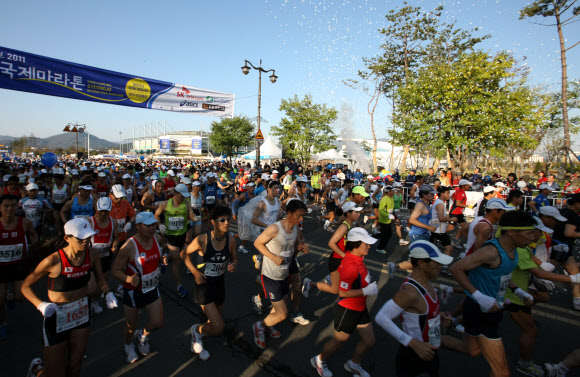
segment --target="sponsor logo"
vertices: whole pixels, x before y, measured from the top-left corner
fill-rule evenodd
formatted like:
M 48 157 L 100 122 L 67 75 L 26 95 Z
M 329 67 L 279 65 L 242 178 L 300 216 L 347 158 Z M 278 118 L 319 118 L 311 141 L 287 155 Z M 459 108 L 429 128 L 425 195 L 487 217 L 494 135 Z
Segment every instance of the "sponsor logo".
M 211 102 L 215 101 L 213 100 L 215 99 L 211 96 L 207 96 L 206 99 L 206 101 Z
M 182 91 L 186 93 L 187 94 L 191 93 L 190 92 L 185 86 L 182 86 Z
M 349 289 L 349 284 L 346 282 L 342 282 L 341 280 L 340 285 L 340 287 L 343 289 Z
M 146 258 L 146 254 L 143 252 L 144 253 L 140 253 L 140 257 L 142 258 Z
M 199 104 L 200 103 L 188 101 L 182 101 L 180 104 L 180 106 L 191 107 L 198 108 Z
M 205 110 L 221 111 L 225 111 L 225 106 L 221 106 L 217 105 L 204 103 L 203 105 L 202 103 L 202 108 Z

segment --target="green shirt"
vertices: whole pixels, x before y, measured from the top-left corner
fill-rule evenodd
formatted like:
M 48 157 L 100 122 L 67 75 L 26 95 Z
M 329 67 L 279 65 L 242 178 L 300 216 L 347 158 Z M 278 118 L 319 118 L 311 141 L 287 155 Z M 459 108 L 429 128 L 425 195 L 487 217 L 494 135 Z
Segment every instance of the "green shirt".
M 539 267 L 532 259 L 532 250 L 528 247 L 524 248 L 517 248 L 516 250 L 518 254 L 518 263 L 516 269 L 512 272 L 511 281 L 524 291 L 528 291 L 530 274 L 530 273 L 526 270 Z M 525 305 L 522 300 L 515 295 L 512 290 L 508 288 L 505 294 L 505 299 L 509 299 L 512 303 L 523 306 Z
M 403 199 L 403 195 L 400 193 L 395 193 L 393 197 L 394 201 L 394 208 L 396 209 L 400 209 L 402 206 Z
M 187 233 L 188 217 L 188 207 L 185 200 L 177 207 L 173 207 L 173 198 L 169 199 L 164 213 L 165 217 L 166 235 L 181 235 Z
M 381 200 L 379 204 L 379 223 L 388 224 L 392 223 L 390 218 L 389 220 L 389 214 L 393 214 L 394 208 L 395 210 L 394 202 L 394 198 L 387 195 L 384 195 Z

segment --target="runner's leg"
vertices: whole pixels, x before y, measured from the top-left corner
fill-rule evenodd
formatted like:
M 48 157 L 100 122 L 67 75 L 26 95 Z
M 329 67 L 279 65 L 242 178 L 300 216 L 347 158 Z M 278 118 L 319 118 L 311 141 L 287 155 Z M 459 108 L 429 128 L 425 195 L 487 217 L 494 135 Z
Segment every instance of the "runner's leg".
M 359 333 L 361 338 L 357 344 L 356 344 L 353 356 L 351 360 L 356 364 L 360 364 L 365 354 L 374 346 L 375 342 L 375 336 L 371 322 L 366 324 L 357 326 L 357 330 Z
M 90 326 L 85 328 L 75 329 L 71 330 L 70 337 L 69 336 L 68 355 L 67 376 L 73 377 L 77 377 L 81 375 L 81 369 L 82 361 L 84 357 L 88 343 L 90 330 Z
M 206 305 L 201 305 L 202 310 L 208 319 L 206 323 L 200 325 L 197 330 L 199 333 L 205 336 L 217 336 L 223 333 L 225 328 L 225 324 L 222 315 L 223 305 L 217 305 L 214 303 L 210 303 Z
M 480 350 L 483 355 L 492 369 L 490 376 L 495 377 L 510 377 L 510 372 L 502 339 L 489 339 L 484 336 L 477 336 L 475 339 Z
M 45 347 L 44 346 L 42 350 L 43 354 L 44 370 L 46 373 L 46 377 L 57 377 L 66 376 L 67 370 L 66 360 L 67 346 L 68 342 L 65 341 L 58 344 L 51 346 Z
M 163 326 L 164 316 L 162 299 L 160 297 L 152 303 L 144 307 L 149 317 L 149 321 L 143 330 L 143 334 L 146 336 Z

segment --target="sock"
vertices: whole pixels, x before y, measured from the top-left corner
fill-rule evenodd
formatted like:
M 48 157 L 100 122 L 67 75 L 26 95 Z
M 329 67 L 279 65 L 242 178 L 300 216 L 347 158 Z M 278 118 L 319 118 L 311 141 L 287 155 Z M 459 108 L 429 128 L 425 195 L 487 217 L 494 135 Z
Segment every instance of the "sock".
M 557 364 L 556 367 L 560 373 L 564 374 L 570 370 L 570 369 L 563 364 L 563 362 L 561 362 Z

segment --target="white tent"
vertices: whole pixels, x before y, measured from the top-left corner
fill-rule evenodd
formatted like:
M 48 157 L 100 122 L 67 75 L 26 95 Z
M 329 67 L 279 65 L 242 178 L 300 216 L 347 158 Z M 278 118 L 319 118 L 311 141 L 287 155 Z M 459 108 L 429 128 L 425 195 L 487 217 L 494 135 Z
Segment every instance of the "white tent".
M 274 143 L 269 136 L 260 147 L 260 160 L 265 160 L 280 159 L 282 156 L 282 150 Z M 244 160 L 256 160 L 256 152 L 255 150 L 242 156 Z
M 347 161 L 346 157 L 340 152 L 335 149 L 329 149 L 329 150 L 321 152 L 312 156 L 312 159 L 316 161 L 329 160 L 331 160 L 335 162 L 342 162 Z

